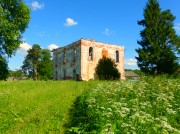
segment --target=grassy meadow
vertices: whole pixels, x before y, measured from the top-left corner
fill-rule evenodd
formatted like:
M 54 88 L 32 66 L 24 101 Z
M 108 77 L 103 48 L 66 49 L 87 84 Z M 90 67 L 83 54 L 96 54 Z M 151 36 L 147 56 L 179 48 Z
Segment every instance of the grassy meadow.
M 166 134 L 171 133 L 176 134 L 180 134 L 180 79 L 168 79 L 164 77 L 157 77 L 155 78 L 147 77 L 137 81 L 91 81 L 87 82 L 65 81 L 24 81 L 4 82 L 0 82 L 0 133 L 4 134 L 39 134 L 50 133 L 55 134 L 64 133 L 71 134 L 76 133 L 105 134 L 127 134 L 125 133 L 142 134 L 146 133 Z
M 22 133 L 25 134 L 30 133 L 34 134 L 53 133 L 51 134 L 58 133 L 63 133 L 63 127 L 62 129 L 63 124 L 66 120 L 66 118 L 68 111 L 76 97 L 78 96 L 85 90 L 96 85 L 96 82 L 87 82 L 65 81 L 14 81 L 12 82 L 0 82 L 0 134 L 5 134 L 3 133 L 12 134 Z

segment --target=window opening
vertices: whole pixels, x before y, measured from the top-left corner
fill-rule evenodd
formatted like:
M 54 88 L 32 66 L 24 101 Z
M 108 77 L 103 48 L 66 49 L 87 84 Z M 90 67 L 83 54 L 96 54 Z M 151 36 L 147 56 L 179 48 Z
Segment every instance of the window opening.
M 76 70 L 74 68 L 73 73 L 73 79 L 76 80 Z
M 115 52 L 115 61 L 118 62 L 119 62 L 119 51 L 117 49 Z
M 66 70 L 64 68 L 63 72 L 64 74 L 63 78 L 65 81 L 66 77 Z
M 89 49 L 89 60 L 93 60 L 93 48 L 91 46 Z
M 76 49 L 74 49 L 73 54 L 73 61 L 75 61 L 76 57 Z

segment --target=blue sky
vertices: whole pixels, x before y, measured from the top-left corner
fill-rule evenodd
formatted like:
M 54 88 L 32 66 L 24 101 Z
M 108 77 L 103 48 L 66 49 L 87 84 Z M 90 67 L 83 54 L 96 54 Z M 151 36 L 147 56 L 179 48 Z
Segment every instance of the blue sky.
M 24 58 L 27 54 L 27 50 L 34 44 L 39 44 L 42 48 L 46 48 L 50 49 L 67 45 L 82 38 L 93 39 L 99 42 L 101 42 L 119 45 L 125 47 L 125 68 L 130 69 L 136 69 L 138 68 L 136 64 L 135 56 L 137 56 L 135 49 L 139 47 L 136 41 L 140 39 L 140 34 L 139 34 L 143 27 L 139 26 L 136 21 L 143 19 L 143 10 L 148 0 L 83 0 L 25 0 L 26 4 L 30 6 L 31 10 L 31 19 L 28 27 L 23 35 L 23 39 L 24 43 L 20 45 L 20 47 L 17 51 L 15 55 L 9 61 L 9 68 L 12 70 L 19 69 L 23 62 Z M 180 0 L 159 0 L 160 5 L 162 10 L 170 9 L 173 15 L 177 17 L 174 23 L 176 31 L 180 36 Z

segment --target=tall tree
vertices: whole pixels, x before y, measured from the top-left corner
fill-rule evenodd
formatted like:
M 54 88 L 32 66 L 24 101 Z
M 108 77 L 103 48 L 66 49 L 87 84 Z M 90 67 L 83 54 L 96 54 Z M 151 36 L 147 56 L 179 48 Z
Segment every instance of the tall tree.
M 138 21 L 138 24 L 144 26 L 142 27 L 146 27 L 141 31 L 140 36 L 141 34 L 141 40 L 137 43 L 142 47 L 137 49 L 136 50 L 137 54 L 140 56 L 136 57 L 138 65 L 143 72 L 150 74 L 160 74 L 165 73 L 170 74 L 174 73 L 177 69 L 178 67 L 177 58 L 175 54 L 174 55 L 174 51 L 177 46 L 177 36 L 173 27 L 174 26 L 173 22 L 176 18 L 171 14 L 170 10 L 161 11 L 161 9 L 159 3 L 155 0 L 149 0 L 144 10 L 144 19 L 140 21 Z
M 38 79 L 38 67 L 40 58 L 41 48 L 38 44 L 34 44 L 31 49 L 30 49 L 26 52 L 28 53 L 26 57 L 25 58 L 24 62 L 23 63 L 22 70 L 23 68 L 24 72 L 28 72 L 29 76 L 36 80 Z
M 52 63 L 50 50 L 46 49 L 42 49 L 40 58 L 38 70 L 40 80 L 41 79 L 45 79 L 43 80 L 51 79 L 52 77 L 52 73 L 53 73 L 52 69 L 53 67 Z
M 19 46 L 21 42 L 22 37 L 22 33 L 24 32 L 27 27 L 30 20 L 30 10 L 28 6 L 22 1 L 24 0 L 0 0 L 0 55 L 4 55 L 5 54 L 9 56 L 7 57 L 11 57 L 11 56 Z
M 24 60 L 22 68 L 23 72 L 28 73 L 29 77 L 31 77 L 36 80 L 41 79 L 45 80 L 53 78 L 52 77 L 52 63 L 50 50 L 46 49 L 40 49 L 42 48 L 38 45 L 36 44 L 32 46 L 32 48 L 27 51 L 28 53 Z
M 15 52 L 15 51 L 19 46 L 21 42 L 22 37 L 22 33 L 24 32 L 27 27 L 30 20 L 30 10 L 28 6 L 22 1 L 24 0 L 0 0 L 0 58 L 1 62 L 0 67 L 0 73 L 1 71 L 0 78 L 2 79 L 6 79 L 8 71 L 7 61 L 4 58 L 3 60 L 4 55 L 8 55 L 6 56 L 11 57 Z
M 6 80 L 8 76 L 9 72 L 7 62 L 5 58 L 0 55 L 0 80 Z

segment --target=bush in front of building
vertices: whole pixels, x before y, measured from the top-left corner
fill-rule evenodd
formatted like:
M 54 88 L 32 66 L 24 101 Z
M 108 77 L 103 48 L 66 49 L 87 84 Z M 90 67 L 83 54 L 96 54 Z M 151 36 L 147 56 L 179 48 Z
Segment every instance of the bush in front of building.
M 115 67 L 117 66 L 114 61 L 114 60 L 108 57 L 103 56 L 103 58 L 99 60 L 97 65 L 95 69 L 96 78 L 100 80 L 115 80 L 120 78 L 120 74 L 117 68 Z

